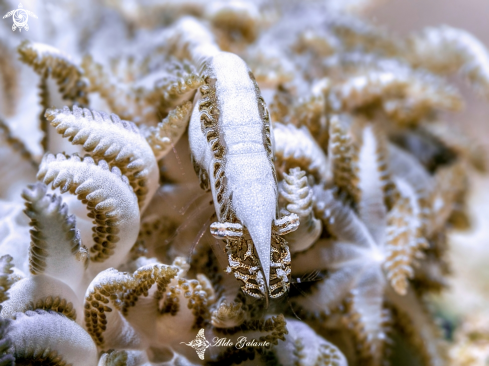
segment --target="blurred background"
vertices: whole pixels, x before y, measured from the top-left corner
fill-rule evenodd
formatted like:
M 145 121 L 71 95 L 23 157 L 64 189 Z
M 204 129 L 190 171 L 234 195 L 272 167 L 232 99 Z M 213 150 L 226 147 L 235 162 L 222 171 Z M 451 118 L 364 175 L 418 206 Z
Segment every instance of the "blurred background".
M 452 263 L 453 276 L 449 279 L 450 287 L 437 301 L 443 312 L 452 317 L 457 322 L 466 314 L 485 312 L 489 310 L 489 177 L 472 172 L 471 181 L 472 189 L 469 201 L 473 227 L 466 232 L 452 232 L 450 236 L 450 245 L 449 256 Z M 374 22 L 401 36 L 428 26 L 448 25 L 470 31 L 489 48 L 489 1 L 481 0 L 385 0 L 367 10 L 366 15 Z M 489 103 L 473 94 L 459 78 L 454 78 L 453 81 L 462 92 L 466 101 L 466 106 L 462 112 L 446 114 L 444 118 L 457 129 L 462 128 L 476 143 L 482 145 L 486 160 L 489 158 Z

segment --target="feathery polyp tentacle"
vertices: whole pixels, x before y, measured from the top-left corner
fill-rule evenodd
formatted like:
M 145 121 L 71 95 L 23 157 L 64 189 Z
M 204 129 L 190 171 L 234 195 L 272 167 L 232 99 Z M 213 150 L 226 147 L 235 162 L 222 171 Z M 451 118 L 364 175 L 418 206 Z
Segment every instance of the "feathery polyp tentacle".
M 311 93 L 306 97 L 300 99 L 298 104 L 293 107 L 290 119 L 291 123 L 299 127 L 305 127 L 310 133 L 314 139 L 319 145 L 323 146 L 327 144 L 328 136 L 328 121 L 326 116 L 327 102 L 325 99 L 325 95 L 331 86 L 329 78 L 324 78 L 315 82 L 312 86 Z
M 140 207 L 144 210 L 158 187 L 158 181 L 159 177 L 157 163 L 151 147 L 134 123 L 121 120 L 117 115 L 94 111 L 74 106 L 71 112 L 67 107 L 60 109 L 47 109 L 45 116 L 58 133 L 67 138 L 75 145 L 81 145 L 96 160 L 103 159 L 112 166 L 119 168 L 123 174 L 127 176 L 138 198 Z
M 121 174 L 118 168 L 114 167 L 110 170 L 108 164 L 102 160 L 97 164 L 89 157 L 81 158 L 76 155 L 71 156 L 46 154 L 41 163 L 38 178 L 46 184 L 52 183 L 53 188 L 60 188 L 78 196 L 79 200 L 86 204 L 89 211 L 89 216 L 94 220 L 95 228 L 92 235 L 94 242 L 94 246 L 89 246 L 90 258 L 89 270 L 97 272 L 111 265 L 118 266 L 129 252 L 137 237 L 139 229 L 139 211 L 136 197 L 126 177 Z
M 68 208 L 59 195 L 47 193 L 47 186 L 42 183 L 37 183 L 24 190 L 23 197 L 26 201 L 26 214 L 31 220 L 31 244 L 29 256 L 30 268 L 31 273 L 35 275 L 46 274 L 60 279 L 76 291 L 84 279 L 84 273 L 88 263 L 88 253 L 86 248 L 82 245 L 79 232 L 76 227 L 76 220 L 74 215 L 69 215 Z
M 134 350 L 142 347 L 142 340 L 140 336 L 128 322 L 122 317 L 123 297 L 125 292 L 130 292 L 134 284 L 134 280 L 130 274 L 119 272 L 113 268 L 110 268 L 101 272 L 94 278 L 86 292 L 85 299 L 85 327 L 94 340 L 98 347 L 102 349 L 108 349 L 114 346 L 125 348 L 130 345 Z
M 358 181 L 357 187 L 359 193 L 358 210 L 360 219 L 364 222 L 377 243 L 383 243 L 385 233 L 387 209 L 385 202 L 385 188 L 388 183 L 387 161 L 380 141 L 372 125 L 367 125 L 363 129 L 361 146 L 356 157 L 356 165 Z
M 475 37 L 467 31 L 451 27 L 445 26 L 425 28 L 423 31 L 408 38 L 408 49 L 410 52 L 406 55 L 415 66 L 420 66 L 435 72 L 445 74 L 456 71 L 460 71 L 468 80 L 471 85 L 478 91 L 485 96 L 489 96 L 489 53 L 485 46 Z
M 331 174 L 333 179 L 334 184 L 339 193 L 344 193 L 355 202 L 357 202 L 359 193 L 358 192 L 357 183 L 358 179 L 355 171 L 353 162 L 354 156 L 354 147 L 343 121 L 346 117 L 343 115 L 334 115 L 330 117 L 329 126 L 329 133 L 328 154 L 330 161 Z
M 384 29 L 376 27 L 357 17 L 345 15 L 333 17 L 327 21 L 326 25 L 328 30 L 332 32 L 342 41 L 341 48 L 354 49 L 360 46 L 367 51 L 379 50 L 382 54 L 392 55 L 390 54 L 396 55 L 399 51 L 399 44 L 391 34 Z
M 309 175 L 312 175 L 317 183 L 330 181 L 329 163 L 323 151 L 311 135 L 310 131 L 305 127 L 299 128 L 291 124 L 286 125 L 279 123 L 275 123 L 273 130 L 275 142 L 275 154 L 276 160 L 275 164 L 279 172 L 283 173 L 292 168 L 299 167 Z
M 456 203 L 457 195 L 464 191 L 466 177 L 465 168 L 462 162 L 458 162 L 441 168 L 436 171 L 434 178 L 434 186 L 429 198 L 431 210 L 429 219 L 429 223 L 427 226 L 427 237 L 431 237 L 432 234 L 438 232 L 442 226 L 443 226 L 453 210 Z
M 455 111 L 464 106 L 459 92 L 453 87 L 448 86 L 440 79 L 431 74 L 411 71 L 400 67 L 399 70 L 371 70 L 364 75 L 354 75 L 345 81 L 334 86 L 329 93 L 329 100 L 331 108 L 338 113 L 342 111 L 345 112 L 368 106 L 380 101 L 385 112 L 394 120 L 402 123 L 420 119 L 434 109 L 442 109 Z
M 61 364 L 77 366 L 96 365 L 98 357 L 96 347 L 90 336 L 83 328 L 73 321 L 60 314 L 50 311 L 37 310 L 24 313 L 17 313 L 7 329 L 6 338 L 10 340 L 11 344 L 9 351 L 13 356 L 18 364 Z
M 160 315 L 157 319 L 156 330 L 156 336 L 149 335 L 153 340 L 153 345 L 158 347 L 158 341 L 169 345 L 178 351 L 185 346 L 180 346 L 180 342 L 184 341 L 188 341 L 190 335 L 197 329 L 202 327 L 210 316 L 208 309 L 210 302 L 204 287 L 204 279 L 201 275 L 199 280 L 192 279 L 188 280 L 178 276 L 172 279 L 166 290 L 155 295 L 159 300 L 159 311 Z M 148 322 L 154 323 L 154 318 L 150 318 Z M 137 317 L 137 310 L 135 309 L 134 316 Z
M 314 217 L 313 208 L 313 192 L 307 181 L 306 173 L 299 168 L 295 168 L 290 170 L 289 174 L 284 173 L 284 180 L 280 188 L 280 196 L 287 202 L 286 207 L 287 211 L 298 215 L 300 224 L 297 230 L 285 236 L 285 238 L 289 244 L 292 253 L 295 252 L 305 250 L 313 244 L 318 238 L 321 233 L 322 227 L 321 222 Z
M 157 160 L 158 160 L 164 157 L 178 141 L 183 134 L 187 126 L 192 109 L 192 102 L 187 102 L 180 106 L 179 106 L 173 110 L 155 127 L 150 127 L 145 133 L 148 143 L 151 147 Z
M 97 366 L 140 366 L 149 365 L 150 363 L 147 356 L 146 351 L 132 350 L 113 350 L 108 353 L 104 353 L 100 358 Z
M 327 99 L 329 103 L 328 107 L 338 113 L 342 111 L 372 111 L 379 108 L 394 122 L 404 125 L 410 125 L 419 123 L 438 109 L 449 110 L 458 110 L 464 105 L 460 93 L 443 79 L 424 70 L 415 70 L 409 65 L 397 59 L 389 59 L 359 52 L 354 52 L 331 57 L 326 63 L 326 73 L 330 75 L 332 79 L 330 88 L 326 91 Z
M 82 315 L 82 308 L 79 299 L 73 290 L 67 285 L 61 281 L 53 277 L 46 275 L 38 275 L 33 277 L 21 279 L 12 286 L 8 292 L 10 299 L 2 303 L 1 317 L 13 318 L 16 312 L 25 312 L 29 310 L 50 310 L 62 314 L 70 319 L 81 323 Z
M 211 322 L 214 327 L 219 328 L 230 328 L 234 327 L 239 326 L 243 323 L 246 314 L 242 306 L 242 302 L 232 302 L 228 303 L 224 301 L 221 301 L 218 306 L 216 310 L 212 313 L 212 317 Z
M 158 264 L 141 267 L 132 275 L 124 272 L 120 272 L 112 268 L 106 270 L 98 274 L 92 282 L 87 290 L 85 298 L 85 321 L 87 330 L 92 336 L 99 347 L 103 349 L 108 349 L 114 346 L 136 348 L 141 347 L 145 341 L 144 337 L 125 318 L 131 307 L 135 306 L 140 296 L 148 296 L 148 292 L 153 285 L 157 283 L 157 293 L 163 294 L 173 277 L 177 276 L 178 268 Z M 157 307 L 155 302 L 155 313 L 151 316 L 156 316 Z
M 393 144 L 390 144 L 386 147 L 388 148 L 389 168 L 393 177 L 398 177 L 404 180 L 415 189 L 420 198 L 426 198 L 431 189 L 433 184 L 431 175 L 424 167 L 418 159 L 407 151 Z
M 15 366 L 15 356 L 8 352 L 12 345 L 11 339 L 7 337 L 7 333 L 9 325 L 12 321 L 9 319 L 4 318 L 0 318 L 0 363 L 5 366 Z
M 424 303 L 425 299 L 420 299 L 412 289 L 409 289 L 405 296 L 400 296 L 393 291 L 387 292 L 389 302 L 395 306 L 397 322 L 402 326 L 407 336 L 407 340 L 416 348 L 416 353 L 421 355 L 424 364 L 436 366 L 446 365 L 447 355 L 445 342 L 442 337 L 441 331 L 437 326 L 430 315 Z
M 332 190 L 325 190 L 319 186 L 314 186 L 315 203 L 314 207 L 316 216 L 320 218 L 331 233 L 337 238 L 343 241 L 354 243 L 359 246 L 363 246 L 367 248 L 377 246 L 368 230 L 352 209 L 338 201 L 334 196 Z
M 166 75 L 155 82 L 153 91 L 152 89 L 145 98 L 149 104 L 157 105 L 158 111 L 163 115 L 173 108 L 184 103 L 193 97 L 195 90 L 202 86 L 204 82 L 198 72 L 193 65 L 184 60 L 182 63 L 176 62 L 170 62 L 167 72 L 171 75 Z
M 293 319 L 286 319 L 287 323 L 287 329 L 288 333 L 285 337 L 285 341 L 278 344 L 274 349 L 277 358 L 281 365 L 287 366 L 300 365 L 347 366 L 347 361 L 345 357 L 338 348 L 315 333 L 313 329 L 303 322 Z
M 50 75 L 57 81 L 60 92 L 63 96 L 63 98 L 71 100 L 81 105 L 89 105 L 87 93 L 88 81 L 84 76 L 83 70 L 77 65 L 66 55 L 59 50 L 46 44 L 38 43 L 34 43 L 27 40 L 19 45 L 18 50 L 21 61 L 33 67 L 38 74 L 43 75 L 48 68 L 50 71 Z
M 410 265 L 411 259 L 411 246 L 414 239 L 414 234 L 410 225 L 409 218 L 413 215 L 409 200 L 407 198 L 403 199 L 399 199 L 394 208 L 389 213 L 387 219 L 388 225 L 386 239 L 386 261 L 384 264 L 387 273 L 387 277 L 393 287 L 399 294 L 403 295 L 406 293 L 408 284 L 407 279 L 413 276 L 413 270 Z
M 396 184 L 400 196 L 393 208 L 388 214 L 387 219 L 386 252 L 386 260 L 384 264 L 386 271 L 387 278 L 395 290 L 402 295 L 407 293 L 408 279 L 412 277 L 414 273 L 412 266 L 415 259 L 421 255 L 420 250 L 426 248 L 427 244 L 426 240 L 423 236 L 422 225 L 422 213 L 417 194 L 411 186 L 405 181 L 400 178 L 396 178 Z
M 15 265 L 11 264 L 13 258 L 9 255 L 5 255 L 0 258 L 0 304 L 5 301 L 9 299 L 8 291 L 14 283 L 8 276 L 13 273 L 12 268 Z M 0 309 L 1 311 L 1 306 Z
M 360 346 L 360 354 L 363 359 L 370 360 L 372 365 L 381 365 L 385 342 L 387 338 L 386 327 L 390 320 L 390 314 L 383 308 L 384 296 L 382 273 L 374 269 L 367 269 L 367 271 L 358 287 L 353 290 L 350 299 L 349 310 L 346 318 Z
M 0 105 L 2 118 L 8 118 L 12 116 L 16 113 L 16 109 L 19 103 L 20 80 L 20 71 L 16 63 L 16 55 L 12 51 L 12 50 L 7 43 L 7 39 L 0 41 L 0 52 L 2 56 L 0 60 L 0 77 L 2 80 L 2 85 L 5 91 L 9 92 L 3 95 Z
M 90 92 L 97 92 L 106 101 L 109 106 L 111 111 L 124 119 L 136 120 L 138 112 L 142 109 L 138 102 L 135 93 L 125 87 L 122 83 L 118 83 L 112 80 L 111 79 L 102 65 L 94 61 L 90 55 L 86 55 L 83 59 L 81 65 L 86 76 L 90 83 L 88 90 Z
M 242 39 L 248 43 L 253 42 L 258 35 L 261 17 L 260 11 L 256 4 L 245 2 L 232 2 L 228 3 L 222 2 L 212 3 L 207 6 L 205 15 L 212 23 L 215 27 L 222 30 L 223 36 L 233 34 L 232 41 L 234 41 L 234 34 L 239 33 Z
M 220 52 L 219 48 L 211 31 L 195 18 L 191 17 L 184 17 L 175 23 L 172 36 L 169 43 L 175 48 L 175 55 L 180 58 L 184 58 L 191 59 L 194 65 L 200 67 L 202 61 Z
M 367 285 L 374 291 L 383 293 L 385 283 L 381 266 L 385 257 L 382 251 L 382 246 L 374 241 L 371 234 L 365 225 L 358 217 L 352 209 L 335 199 L 332 191 L 318 187 L 314 187 L 316 205 L 315 206 L 316 214 L 322 219 L 323 223 L 335 239 L 320 251 L 324 257 L 328 259 L 328 267 L 332 272 L 329 278 L 319 285 L 318 293 L 312 297 L 318 301 L 330 310 L 339 303 L 340 299 L 344 299 L 347 293 L 351 291 L 363 294 L 363 288 Z M 368 281 L 374 281 L 374 284 L 369 285 Z M 358 310 L 355 304 L 355 311 Z
M 0 198 L 11 200 L 21 200 L 20 194 L 22 189 L 26 184 L 34 182 L 38 164 L 34 162 L 34 158 L 25 144 L 18 138 L 14 137 L 8 125 L 0 119 Z

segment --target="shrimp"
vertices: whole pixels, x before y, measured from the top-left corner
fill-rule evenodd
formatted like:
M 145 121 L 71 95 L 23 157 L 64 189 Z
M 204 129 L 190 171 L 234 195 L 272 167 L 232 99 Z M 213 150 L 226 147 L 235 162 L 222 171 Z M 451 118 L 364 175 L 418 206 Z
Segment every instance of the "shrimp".
M 280 297 L 289 290 L 290 255 L 286 241 L 279 237 L 295 230 L 299 224 L 298 216 L 293 214 L 277 219 L 277 182 L 273 159 L 273 144 L 269 114 L 254 77 L 243 60 L 234 54 L 223 52 L 218 52 L 202 61 L 201 74 L 205 82 L 195 96 L 194 107 L 189 126 L 189 138 L 193 164 L 203 189 L 212 191 L 218 222 L 211 224 L 211 232 L 217 239 L 225 239 L 229 263 L 227 272 L 234 272 L 235 277 L 244 282 L 243 292 L 257 298 Z

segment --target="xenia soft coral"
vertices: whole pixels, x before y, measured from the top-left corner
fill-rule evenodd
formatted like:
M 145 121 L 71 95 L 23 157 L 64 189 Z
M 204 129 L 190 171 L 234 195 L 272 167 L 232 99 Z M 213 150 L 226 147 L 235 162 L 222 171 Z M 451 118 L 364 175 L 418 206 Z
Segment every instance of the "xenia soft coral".
M 82 3 L 72 2 L 56 8 L 37 2 L 30 10 L 41 15 L 24 42 L 1 23 L 0 83 L 0 363 L 74 365 L 171 365 L 224 364 L 277 365 L 382 365 L 396 359 L 399 349 L 409 349 L 407 364 L 446 365 L 446 348 L 426 304 L 426 296 L 445 287 L 447 279 L 446 243 L 447 229 L 471 224 L 464 207 L 468 188 L 466 162 L 483 171 L 485 164 L 469 139 L 436 121 L 439 111 L 456 111 L 464 105 L 460 93 L 444 77 L 458 70 L 481 95 L 488 95 L 488 54 L 484 46 L 467 32 L 448 27 L 429 28 L 400 40 L 347 11 L 356 7 L 333 1 L 325 4 L 255 1 L 98 2 L 93 0 Z M 202 338 L 256 341 L 260 347 L 226 345 L 207 348 Z M 33 79 L 39 80 L 40 114 Z

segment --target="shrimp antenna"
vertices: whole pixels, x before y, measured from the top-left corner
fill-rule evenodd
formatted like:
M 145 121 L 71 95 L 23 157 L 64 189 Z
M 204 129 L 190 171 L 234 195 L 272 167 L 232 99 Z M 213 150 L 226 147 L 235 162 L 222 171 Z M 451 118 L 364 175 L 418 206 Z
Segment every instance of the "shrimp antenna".
M 195 238 L 190 249 L 188 256 L 188 261 L 187 261 L 190 265 L 191 261 L 192 255 L 196 247 L 210 225 L 213 215 L 211 215 L 204 224 Z

